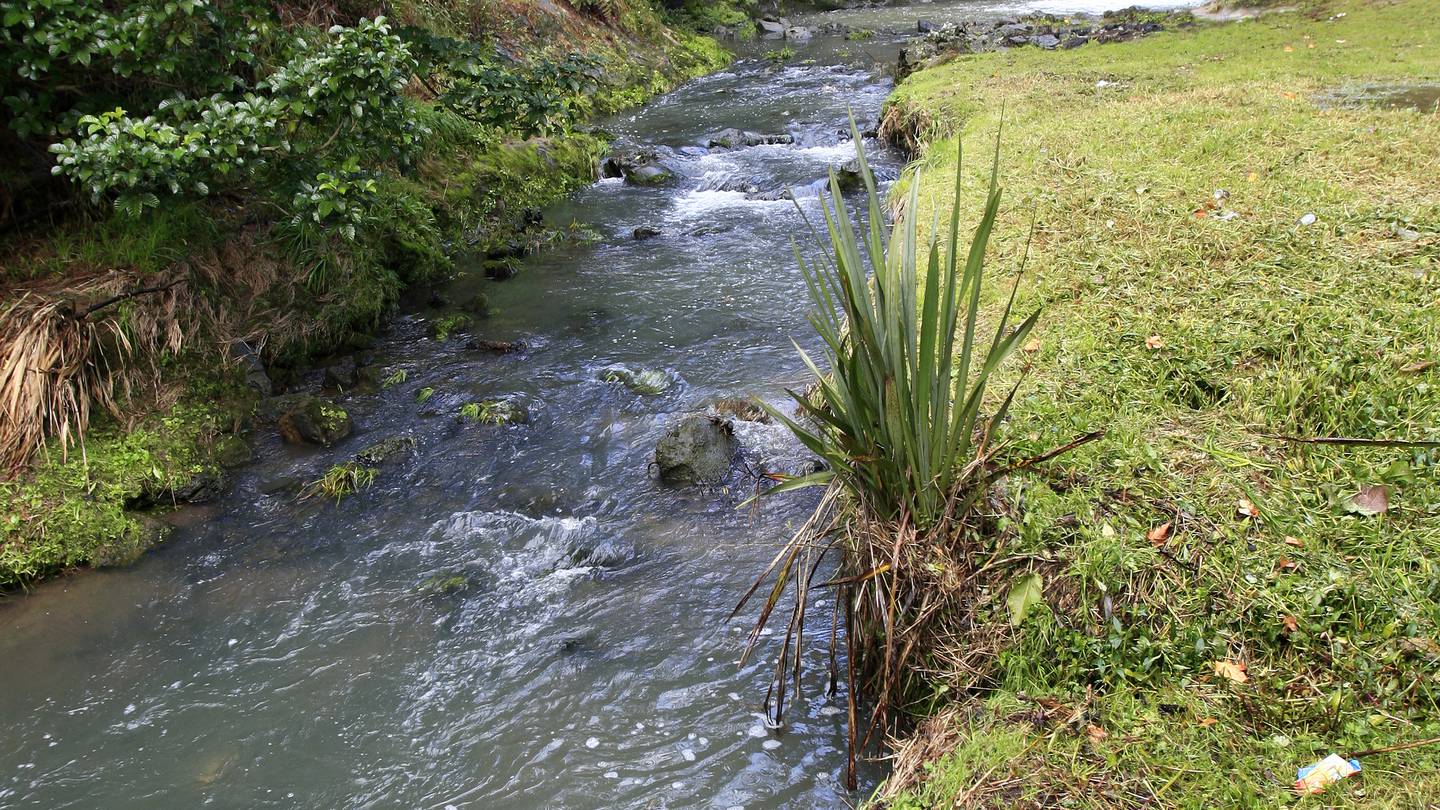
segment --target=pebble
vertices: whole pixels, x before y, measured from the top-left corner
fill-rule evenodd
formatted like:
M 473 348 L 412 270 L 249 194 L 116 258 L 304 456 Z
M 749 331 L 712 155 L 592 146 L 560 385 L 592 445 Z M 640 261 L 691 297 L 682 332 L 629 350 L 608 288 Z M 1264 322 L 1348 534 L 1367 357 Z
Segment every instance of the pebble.
M 1305 226 L 1313 224 L 1317 221 L 1317 216 L 1313 213 L 1306 213 L 1298 220 L 1300 225 Z
M 781 746 L 781 742 L 777 740 L 771 739 L 766 741 L 762 744 L 762 748 L 766 750 L 773 750 L 778 748 Z
M 591 749 L 596 749 L 599 745 L 599 740 L 594 737 L 589 737 L 585 742 L 586 748 Z
M 694 751 L 690 749 L 685 749 L 681 751 L 682 758 L 687 762 L 694 762 L 696 759 L 696 755 Z

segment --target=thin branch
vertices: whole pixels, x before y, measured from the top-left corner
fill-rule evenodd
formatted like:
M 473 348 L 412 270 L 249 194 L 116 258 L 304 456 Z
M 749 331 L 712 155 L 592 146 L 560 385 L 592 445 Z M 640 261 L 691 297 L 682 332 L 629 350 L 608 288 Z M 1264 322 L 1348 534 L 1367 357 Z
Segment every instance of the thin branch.
M 164 285 L 140 288 L 112 296 L 90 306 L 78 314 L 74 316 L 74 320 L 84 320 L 89 316 L 100 310 L 120 302 L 144 295 L 167 291 L 186 281 L 183 277 Z
M 1256 434 L 1262 437 L 1291 443 L 1348 446 L 1385 447 L 1426 448 L 1440 448 L 1440 441 L 1427 441 L 1388 439 L 1374 439 L 1335 437 L 1313 437 L 1309 438 L 1275 434 Z

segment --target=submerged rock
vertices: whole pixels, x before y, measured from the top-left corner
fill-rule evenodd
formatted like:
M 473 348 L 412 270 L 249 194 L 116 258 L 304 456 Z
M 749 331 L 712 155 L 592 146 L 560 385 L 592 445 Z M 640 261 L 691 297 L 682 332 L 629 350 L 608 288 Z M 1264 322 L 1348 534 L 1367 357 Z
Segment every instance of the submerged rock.
M 346 411 L 328 400 L 315 396 L 303 395 L 287 403 L 286 408 L 278 415 L 277 422 L 282 438 L 291 444 L 310 444 L 329 447 L 349 436 L 353 428 L 351 417 Z
M 632 233 L 633 238 L 638 241 L 641 241 L 655 237 L 660 236 L 662 231 L 651 226 L 646 226 L 642 225 L 635 228 Z
M 728 397 L 714 401 L 708 406 L 707 410 L 715 415 L 726 418 L 749 422 L 768 423 L 772 421 L 770 414 L 752 400 L 738 397 Z
M 634 369 L 624 366 L 612 366 L 601 371 L 599 377 L 602 381 L 621 384 L 634 393 L 645 395 L 656 395 L 664 392 L 671 386 L 673 381 L 669 375 L 662 371 L 651 369 Z
M 623 175 L 625 182 L 631 185 L 644 186 L 656 186 L 664 184 L 675 178 L 673 172 L 664 166 L 657 164 L 647 164 L 636 167 Z
M 363 464 L 376 465 L 381 464 L 409 454 L 415 449 L 417 442 L 413 437 L 407 435 L 391 437 L 369 445 L 356 454 L 355 459 Z
M 727 149 L 765 145 L 790 144 L 794 142 L 794 138 L 790 133 L 776 134 L 767 134 L 751 131 L 744 131 L 731 127 L 701 137 L 700 143 L 704 146 L 713 149 L 718 148 Z
M 733 430 L 728 420 L 703 414 L 688 414 L 671 424 L 655 448 L 655 460 L 662 479 L 673 483 L 686 484 L 705 484 L 723 482 L 739 449 Z
M 485 352 L 497 354 L 508 354 L 525 351 L 528 347 L 524 341 L 503 341 L 487 339 L 478 339 L 466 343 L 465 350 L 475 352 Z
M 426 595 L 446 595 L 462 593 L 472 587 L 472 581 L 466 574 L 455 572 L 442 572 L 426 579 L 417 586 L 417 590 Z

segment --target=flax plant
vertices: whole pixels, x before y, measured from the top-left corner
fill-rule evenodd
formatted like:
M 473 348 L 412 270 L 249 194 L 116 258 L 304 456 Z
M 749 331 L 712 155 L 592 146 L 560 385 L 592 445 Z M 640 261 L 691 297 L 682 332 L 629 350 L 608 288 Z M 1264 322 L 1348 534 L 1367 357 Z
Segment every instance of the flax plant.
M 809 263 L 795 250 L 815 310 L 809 318 L 823 343 L 821 363 L 796 346 L 816 380 L 812 394 L 789 392 L 799 407 L 794 417 L 766 404 L 766 410 L 827 464 L 823 472 L 784 480 L 766 495 L 814 485 L 827 488 L 815 512 L 782 549 L 736 608 L 736 614 L 763 588 L 765 595 L 746 655 L 788 590 L 794 601 L 767 703 L 773 723 L 781 723 L 788 681 L 798 693 L 809 591 L 818 588 L 838 589 L 829 625 L 832 691 L 838 683 L 836 668 L 842 629 L 846 648 L 851 753 L 848 780 L 853 787 L 855 755 L 905 707 L 918 686 L 919 661 L 964 598 L 985 529 L 980 509 L 998 477 L 1068 449 L 1009 465 L 999 463 L 997 436 L 1019 382 L 982 416 L 995 371 L 1033 331 L 1039 310 L 1012 326 L 1013 289 L 991 336 L 979 335 L 985 257 L 1001 200 L 997 148 L 982 216 L 967 244 L 960 240 L 960 170 L 956 172 L 956 203 L 943 234 L 937 220 L 927 241 L 920 241 L 914 219 L 920 182 L 912 182 L 905 213 L 886 234 L 880 196 L 852 121 L 868 208 L 867 223 L 859 229 L 844 205 L 838 179 L 832 171 L 829 197 L 821 196 L 825 234 L 816 232 L 820 258 Z M 814 582 L 827 560 L 833 573 L 826 582 Z

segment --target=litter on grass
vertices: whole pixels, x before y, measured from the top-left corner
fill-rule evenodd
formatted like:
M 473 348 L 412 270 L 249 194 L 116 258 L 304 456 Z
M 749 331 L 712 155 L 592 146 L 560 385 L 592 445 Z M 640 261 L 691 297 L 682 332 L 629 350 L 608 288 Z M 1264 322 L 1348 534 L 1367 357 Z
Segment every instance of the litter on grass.
M 1298 769 L 1295 787 L 1296 793 L 1302 796 L 1320 793 L 1332 784 L 1361 771 L 1359 762 L 1354 759 L 1347 760 L 1336 754 L 1332 754 L 1316 764 Z

